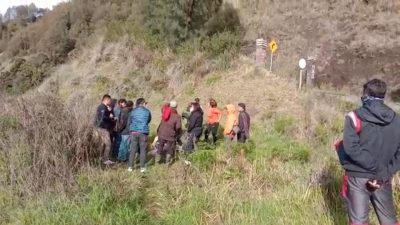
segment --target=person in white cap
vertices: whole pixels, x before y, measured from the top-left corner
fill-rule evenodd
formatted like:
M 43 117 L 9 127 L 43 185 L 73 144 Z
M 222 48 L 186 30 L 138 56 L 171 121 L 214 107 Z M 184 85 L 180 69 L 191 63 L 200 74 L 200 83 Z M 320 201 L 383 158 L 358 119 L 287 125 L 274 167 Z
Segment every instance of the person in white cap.
M 175 153 L 174 148 L 176 144 L 176 140 L 181 133 L 181 116 L 178 114 L 177 109 L 178 105 L 176 101 L 170 101 L 168 109 L 164 107 L 163 112 L 162 120 L 157 132 L 159 144 L 159 148 L 158 150 L 161 158 L 159 163 L 171 163 Z

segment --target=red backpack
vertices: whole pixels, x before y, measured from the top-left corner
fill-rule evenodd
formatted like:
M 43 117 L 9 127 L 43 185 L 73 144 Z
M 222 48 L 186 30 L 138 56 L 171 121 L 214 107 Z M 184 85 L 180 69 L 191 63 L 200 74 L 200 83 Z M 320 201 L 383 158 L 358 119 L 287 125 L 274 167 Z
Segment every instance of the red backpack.
M 362 127 L 361 120 L 355 112 L 351 112 L 346 115 L 349 117 L 350 117 L 355 127 L 356 133 L 359 135 L 361 133 Z M 342 161 L 343 157 L 346 157 L 343 155 L 347 153 L 344 152 L 343 140 L 342 140 L 335 142 L 335 148 L 339 156 L 339 160 Z
M 335 143 L 335 148 L 339 158 L 340 164 L 341 162 L 342 166 L 345 160 L 348 160 L 349 156 L 345 153 L 344 147 L 343 140 L 341 140 Z M 355 112 L 351 112 L 346 115 L 349 117 L 350 117 L 355 127 L 356 133 L 359 135 L 361 133 L 362 129 L 362 122 L 361 120 Z M 344 175 L 343 178 L 341 189 L 341 196 L 345 198 L 347 197 L 347 185 L 348 181 L 347 180 L 347 175 Z

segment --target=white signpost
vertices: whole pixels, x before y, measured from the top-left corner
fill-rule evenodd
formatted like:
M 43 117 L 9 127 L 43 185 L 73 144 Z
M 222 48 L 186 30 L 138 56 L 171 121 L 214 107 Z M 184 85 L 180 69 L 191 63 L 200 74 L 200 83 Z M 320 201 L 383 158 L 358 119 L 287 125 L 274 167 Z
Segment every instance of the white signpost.
M 299 90 L 303 89 L 302 88 L 303 74 L 303 72 L 307 65 L 307 63 L 306 59 L 302 58 L 299 61 L 300 72 L 299 77 Z

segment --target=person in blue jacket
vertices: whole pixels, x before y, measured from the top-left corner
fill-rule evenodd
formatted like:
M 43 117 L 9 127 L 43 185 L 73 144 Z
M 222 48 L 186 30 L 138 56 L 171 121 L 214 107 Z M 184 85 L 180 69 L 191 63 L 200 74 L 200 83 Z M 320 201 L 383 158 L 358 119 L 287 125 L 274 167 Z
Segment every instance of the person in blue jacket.
M 139 98 L 136 102 L 136 108 L 130 113 L 129 124 L 129 128 L 131 135 L 131 140 L 130 153 L 128 165 L 128 171 L 133 171 L 134 164 L 136 160 L 136 154 L 139 153 L 140 161 L 140 172 L 143 173 L 146 171 L 145 165 L 146 161 L 147 150 L 146 150 L 148 138 L 150 131 L 149 125 L 152 119 L 151 112 L 145 107 L 146 103 L 145 98 Z

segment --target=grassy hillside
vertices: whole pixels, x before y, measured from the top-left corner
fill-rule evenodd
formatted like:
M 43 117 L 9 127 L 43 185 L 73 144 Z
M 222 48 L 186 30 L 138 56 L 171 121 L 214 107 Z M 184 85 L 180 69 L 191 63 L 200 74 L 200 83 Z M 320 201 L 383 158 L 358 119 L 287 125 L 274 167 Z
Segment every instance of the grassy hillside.
M 359 89 L 355 86 L 374 74 L 386 78 L 395 92 L 396 85 L 398 33 L 399 5 L 397 1 L 265 1 L 229 0 L 225 6 L 221 1 L 206 1 L 198 9 L 187 1 L 118 1 L 88 0 L 62 4 L 36 24 L 2 24 L 0 83 L 2 89 L 0 106 L 0 224 L 212 224 L 346 224 L 346 216 L 343 204 L 338 194 L 342 172 L 330 144 L 342 135 L 343 115 L 358 105 L 345 96 L 351 92 L 358 93 Z M 213 96 L 222 108 L 225 104 L 245 102 L 252 117 L 252 141 L 247 145 L 234 146 L 234 158 L 230 161 L 222 141 L 215 150 L 203 143 L 192 157 L 193 165 L 189 167 L 179 161 L 170 167 L 153 165 L 144 178 L 137 173 L 128 173 L 124 164 L 105 169 L 98 162 L 99 154 L 98 137 L 94 134 L 92 125 L 95 106 L 104 93 L 131 99 L 145 96 L 155 117 L 152 126 L 152 138 L 158 122 L 161 104 L 172 99 L 179 101 L 179 111 L 196 96 L 204 101 Z M 294 77 L 297 73 L 297 61 L 299 56 L 317 56 L 320 90 L 297 91 Z M 260 36 L 277 39 L 280 46 L 273 74 L 254 66 L 254 39 Z M 340 92 L 328 86 L 343 87 Z M 372 217 L 371 224 L 377 224 L 376 218 Z M 397 178 L 394 183 L 397 190 L 399 182 Z M 397 193 L 395 202 L 400 203 Z M 326 89 L 335 90 L 325 94 Z

